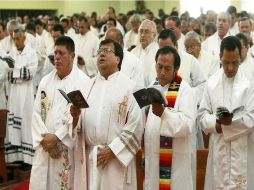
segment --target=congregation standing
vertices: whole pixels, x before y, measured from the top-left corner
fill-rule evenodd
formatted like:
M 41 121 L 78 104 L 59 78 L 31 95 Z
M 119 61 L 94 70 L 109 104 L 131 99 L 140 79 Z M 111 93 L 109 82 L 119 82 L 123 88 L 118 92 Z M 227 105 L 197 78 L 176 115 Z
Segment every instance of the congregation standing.
M 211 10 L 196 19 L 189 16 L 188 11 L 180 15 L 174 9 L 168 16 L 161 10 L 158 20 L 149 9 L 144 16 L 131 11 L 126 15 L 117 13 L 113 7 L 108 7 L 104 16 L 99 18 L 95 12 L 90 16 L 83 14 L 75 14 L 70 17 L 40 17 L 32 19 L 26 15 L 23 23 L 16 19 L 10 19 L 6 24 L 0 23 L 0 109 L 9 109 L 5 145 L 6 163 L 19 163 L 23 167 L 31 167 L 30 190 L 55 190 L 59 189 L 90 190 L 114 189 L 129 190 L 137 189 L 136 155 L 142 148 L 144 176 L 143 182 L 145 190 L 161 190 L 165 189 L 180 190 L 187 189 L 196 190 L 196 150 L 204 147 L 203 135 L 210 135 L 209 152 L 206 171 L 205 190 L 227 190 L 231 189 L 252 190 L 254 177 L 252 160 L 254 156 L 254 141 L 253 128 L 254 124 L 253 81 L 254 71 L 253 20 L 252 15 L 244 11 L 239 14 L 234 6 L 230 6 L 226 11 L 217 14 Z M 144 108 L 140 108 L 140 104 L 132 93 L 144 88 L 154 88 L 164 97 L 164 103 L 153 102 Z M 70 104 L 58 90 L 68 93 L 79 90 L 90 107 L 82 109 Z

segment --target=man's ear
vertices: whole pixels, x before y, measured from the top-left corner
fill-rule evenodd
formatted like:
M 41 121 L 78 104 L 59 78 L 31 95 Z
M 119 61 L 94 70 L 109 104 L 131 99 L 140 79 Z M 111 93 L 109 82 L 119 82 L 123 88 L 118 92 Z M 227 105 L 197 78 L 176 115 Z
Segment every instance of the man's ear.
M 76 58 L 75 57 L 75 53 L 73 51 L 71 54 L 72 59 Z

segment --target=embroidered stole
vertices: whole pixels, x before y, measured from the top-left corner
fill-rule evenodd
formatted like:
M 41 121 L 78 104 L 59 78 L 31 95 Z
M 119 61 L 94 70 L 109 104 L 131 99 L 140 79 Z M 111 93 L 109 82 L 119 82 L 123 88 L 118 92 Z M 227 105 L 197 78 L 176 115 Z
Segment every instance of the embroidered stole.
M 171 137 L 160 136 L 160 146 L 159 171 L 160 179 L 159 190 L 171 190 L 171 181 L 172 163 L 172 158 L 173 148 L 172 146 L 173 142 L 173 138 Z M 167 107 L 174 108 L 174 107 L 182 79 L 179 75 L 176 75 L 174 80 L 170 85 L 167 93 L 166 94 L 166 98 L 168 102 L 168 103 Z

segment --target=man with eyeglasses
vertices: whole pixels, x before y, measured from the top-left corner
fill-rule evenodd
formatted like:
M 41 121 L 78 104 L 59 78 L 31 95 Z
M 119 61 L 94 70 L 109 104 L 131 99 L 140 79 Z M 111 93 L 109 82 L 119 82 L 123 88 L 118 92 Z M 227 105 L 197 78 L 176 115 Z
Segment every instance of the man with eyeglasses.
M 195 133 L 194 127 L 196 111 L 195 97 L 193 91 L 188 83 L 178 75 L 178 70 L 180 67 L 181 62 L 180 57 L 176 49 L 170 46 L 166 46 L 159 49 L 155 57 L 156 63 L 157 80 L 153 86 L 161 91 L 167 101 L 166 105 L 157 104 L 155 103 L 151 106 L 148 114 L 144 137 L 145 153 L 145 178 L 144 189 L 147 190 L 171 189 L 176 190 L 194 190 L 195 184 L 196 183 L 194 175 L 195 165 L 192 159 L 192 153 L 195 149 L 196 145 L 193 141 L 192 133 Z
M 95 76 L 97 74 L 98 70 L 96 64 L 96 58 L 97 52 L 99 45 L 99 41 L 98 37 L 94 35 L 92 31 L 90 30 L 90 26 L 89 22 L 86 17 L 82 16 L 79 19 L 78 23 L 79 29 L 79 34 L 76 35 L 74 39 L 75 44 L 76 48 L 76 52 L 78 66 L 85 74 L 91 78 Z
M 74 153 L 76 142 L 73 136 L 69 135 L 78 121 L 79 117 L 72 117 L 72 111 L 70 114 L 70 105 L 58 90 L 60 89 L 67 93 L 77 90 L 81 90 L 85 87 L 89 80 L 89 79 L 83 72 L 73 65 L 75 54 L 75 49 L 74 42 L 70 37 L 62 36 L 57 39 L 55 43 L 54 55 L 55 69 L 53 70 L 40 81 L 34 105 L 34 109 L 32 117 L 32 129 L 33 145 L 35 152 L 31 174 L 30 183 L 30 190 L 36 190 L 40 189 L 49 190 L 56 190 L 64 188 L 69 189 L 82 190 L 86 189 L 85 163 L 83 155 L 79 156 Z
M 197 120 L 200 124 L 204 132 L 210 134 L 209 148 L 209 152 L 207 164 L 205 183 L 205 190 L 224 189 L 238 189 L 249 190 L 253 188 L 254 184 L 253 162 L 254 156 L 254 145 L 253 136 L 254 116 L 253 112 L 254 108 L 253 99 L 253 85 L 250 89 L 250 81 L 246 78 L 244 73 L 239 68 L 241 61 L 241 42 L 234 36 L 229 36 L 222 40 L 220 48 L 220 57 L 222 68 L 215 74 L 209 78 L 206 84 L 203 97 L 198 112 Z
M 101 41 L 98 53 L 97 65 L 99 72 L 85 87 L 86 94 L 88 94 L 87 99 L 89 106 L 81 115 L 82 134 L 86 138 L 81 140 L 87 151 L 88 190 L 106 189 L 111 190 L 132 190 L 137 189 L 136 173 L 135 156 L 140 147 L 140 143 L 143 130 L 141 111 L 133 95 L 135 84 L 132 80 L 120 71 L 123 57 L 123 51 L 119 43 L 109 39 Z
M 194 56 L 198 61 L 202 70 L 206 77 L 207 78 L 211 76 L 213 74 L 218 70 L 219 70 L 220 66 L 219 60 L 218 60 L 211 54 L 201 49 L 201 39 L 200 35 L 193 31 L 189 31 L 185 36 L 185 43 L 184 41 L 186 52 Z
M 142 66 L 144 69 L 145 74 L 144 78 L 145 82 L 145 86 L 149 86 L 154 80 L 156 77 L 155 64 L 154 60 L 155 56 L 156 53 L 159 48 L 157 42 L 155 42 L 155 38 L 157 34 L 156 25 L 153 21 L 146 19 L 141 24 L 139 28 L 140 44 L 135 47 L 131 52 L 135 54 L 141 61 L 142 62 Z

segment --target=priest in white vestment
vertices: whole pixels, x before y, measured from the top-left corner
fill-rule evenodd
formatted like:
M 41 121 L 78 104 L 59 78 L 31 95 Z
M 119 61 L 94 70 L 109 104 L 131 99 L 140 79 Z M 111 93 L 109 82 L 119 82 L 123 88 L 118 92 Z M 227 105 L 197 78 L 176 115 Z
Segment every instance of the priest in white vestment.
M 153 87 L 160 90 L 167 101 L 167 105 L 163 105 L 154 103 L 150 108 L 145 129 L 144 141 L 145 149 L 145 177 L 144 190 L 151 190 L 167 189 L 176 190 L 194 190 L 196 181 L 195 179 L 196 169 L 195 159 L 192 155 L 196 152 L 196 144 L 194 122 L 195 124 L 196 106 L 195 99 L 193 91 L 189 84 L 182 79 L 177 73 L 180 66 L 180 58 L 174 47 L 167 46 L 158 50 L 156 57 L 156 62 L 157 80 Z M 172 162 L 169 167 L 171 171 L 165 172 L 166 166 L 162 164 L 163 155 L 166 159 L 163 160 L 167 163 Z M 162 150 L 161 147 L 162 143 L 171 144 L 171 148 Z M 167 141 L 163 142 L 160 136 L 167 137 L 171 137 L 167 143 Z M 173 105 L 170 104 L 174 101 Z
M 34 100 L 33 83 L 33 79 L 35 75 L 37 69 L 38 61 L 36 53 L 29 45 L 25 45 L 25 33 L 20 29 L 16 29 L 13 33 L 13 37 L 16 48 L 15 50 L 11 50 L 8 55 L 14 60 L 14 64 L 13 68 L 9 68 L 8 77 L 10 92 L 9 91 L 8 106 L 9 113 L 8 116 L 8 123 L 5 146 L 6 162 L 22 161 L 27 164 L 32 164 L 32 160 L 34 153 L 32 145 L 31 123 L 31 119 L 32 111 Z
M 135 86 L 134 82 L 121 72 L 119 72 L 123 56 L 123 52 L 120 44 L 112 40 L 108 39 L 101 42 L 99 50 L 99 55 L 97 63 L 99 72 L 90 82 L 90 84 L 85 87 L 89 106 L 81 115 L 82 120 L 81 125 L 85 137 L 87 154 L 88 182 L 88 190 L 132 190 L 137 189 L 136 167 L 135 156 L 140 147 L 141 136 L 143 132 L 142 113 L 133 95 L 133 91 Z
M 139 29 L 140 43 L 140 44 L 135 47 L 131 52 L 133 53 L 141 60 L 143 69 L 145 74 L 144 77 L 145 82 L 145 86 L 149 86 L 155 79 L 156 78 L 155 63 L 155 55 L 157 51 L 159 48 L 157 42 L 155 42 L 155 38 L 157 34 L 156 25 L 153 21 L 146 19 L 141 24 Z
M 34 109 L 32 117 L 32 128 L 33 146 L 35 150 L 35 155 L 32 168 L 30 182 L 30 190 L 57 190 L 61 189 L 86 190 L 86 180 L 85 153 L 79 152 L 78 156 L 73 155 L 78 149 L 76 140 L 72 137 L 73 119 L 69 111 L 70 105 L 57 89 L 60 89 L 67 93 L 84 88 L 90 79 L 80 70 L 75 66 L 73 66 L 74 54 L 75 50 L 73 40 L 69 37 L 64 36 L 57 39 L 55 43 L 55 69 L 43 78 L 39 86 L 34 106 Z
M 135 82 L 137 90 L 138 89 L 140 89 L 144 87 L 144 72 L 141 61 L 131 52 L 127 51 L 128 50 L 124 48 L 123 38 L 120 31 L 117 29 L 113 27 L 108 30 L 105 35 L 105 39 L 109 39 L 114 40 L 120 44 L 122 46 L 124 55 L 123 54 L 123 58 L 121 66 L 121 71 L 119 72 L 122 72 Z
M 213 34 L 213 35 L 209 37 L 203 42 L 202 43 L 202 50 L 204 50 L 208 52 L 216 57 L 216 59 L 217 59 L 221 58 L 219 56 L 221 40 L 225 37 L 230 35 L 229 32 L 229 30 L 231 22 L 231 15 L 225 12 L 223 12 L 218 15 L 216 23 L 217 32 Z
M 201 36 L 195 32 L 193 31 L 189 31 L 185 36 L 185 46 L 186 52 L 194 56 L 199 62 L 202 70 L 207 79 L 217 71 L 219 70 L 220 66 L 220 62 L 211 54 L 203 50 L 201 50 Z
M 206 171 L 205 190 L 217 190 L 221 189 L 230 190 L 234 189 L 249 190 L 253 189 L 254 185 L 253 161 L 254 157 L 254 142 L 252 137 L 254 122 L 253 86 L 251 92 L 249 89 L 250 82 L 241 71 L 239 67 L 241 60 L 241 43 L 236 37 L 230 36 L 222 40 L 220 53 L 222 68 L 218 72 L 208 79 L 198 113 L 197 119 L 205 133 L 210 134 L 209 147 L 209 152 Z M 222 112 L 218 108 L 222 106 L 229 110 Z M 232 114 L 232 110 L 235 110 Z
M 96 60 L 97 52 L 99 45 L 99 41 L 98 37 L 94 35 L 92 31 L 89 30 L 90 25 L 88 21 L 85 17 L 80 17 L 78 22 L 79 28 L 79 34 L 77 34 L 74 40 L 75 42 L 78 67 L 88 76 L 92 78 L 93 77 L 97 74 L 98 70 L 96 64 Z

